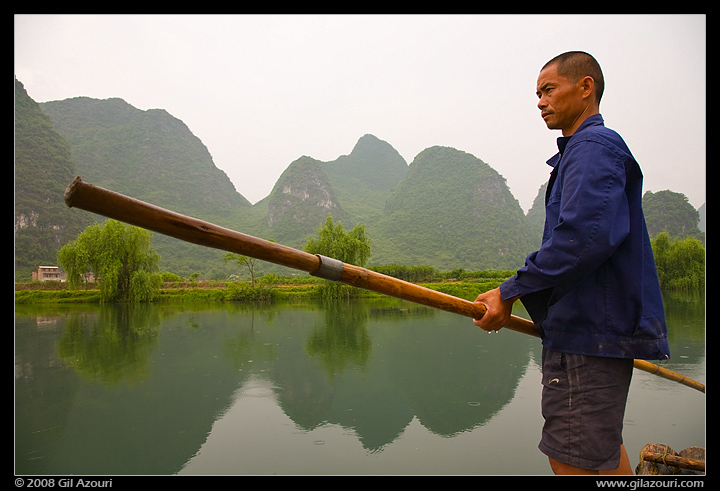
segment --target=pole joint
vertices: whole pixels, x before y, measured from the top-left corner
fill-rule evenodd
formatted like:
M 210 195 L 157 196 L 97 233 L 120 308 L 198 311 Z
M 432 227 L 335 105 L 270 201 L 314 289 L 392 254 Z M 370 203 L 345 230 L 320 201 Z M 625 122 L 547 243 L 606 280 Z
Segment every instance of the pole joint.
M 340 281 L 343 272 L 344 266 L 341 261 L 318 254 L 316 255 L 320 260 L 320 265 L 318 269 L 310 275 L 333 281 Z

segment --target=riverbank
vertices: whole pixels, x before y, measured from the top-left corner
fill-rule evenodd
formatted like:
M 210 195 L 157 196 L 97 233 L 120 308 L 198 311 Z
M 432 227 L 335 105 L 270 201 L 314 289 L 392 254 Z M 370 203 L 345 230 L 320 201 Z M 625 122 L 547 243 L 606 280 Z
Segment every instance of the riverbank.
M 326 297 L 327 282 L 316 278 L 309 278 L 301 281 L 259 281 L 254 287 L 248 282 L 221 282 L 193 281 L 166 283 L 156 293 L 153 302 L 174 301 L 259 301 L 312 299 Z M 15 284 L 15 304 L 68 303 L 101 303 L 100 292 L 94 284 L 89 284 L 86 288 L 70 290 L 63 283 L 55 282 Z M 416 283 L 421 286 L 467 300 L 474 300 L 478 294 L 498 286 L 505 279 L 493 278 L 479 278 L 468 280 L 445 280 L 438 282 Z M 378 293 L 343 285 L 340 293 L 342 297 L 377 297 Z

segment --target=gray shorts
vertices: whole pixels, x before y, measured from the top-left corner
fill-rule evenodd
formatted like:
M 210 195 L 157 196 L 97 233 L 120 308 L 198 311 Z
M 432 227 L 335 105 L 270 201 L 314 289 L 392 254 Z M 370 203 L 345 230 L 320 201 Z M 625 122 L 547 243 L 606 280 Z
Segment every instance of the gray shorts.
M 542 413 L 545 420 L 539 449 L 548 456 L 561 463 L 589 470 L 612 470 L 618 468 L 621 452 L 623 419 L 633 368 L 633 360 L 566 354 L 548 351 L 543 348 L 542 359 L 543 382 L 542 401 Z

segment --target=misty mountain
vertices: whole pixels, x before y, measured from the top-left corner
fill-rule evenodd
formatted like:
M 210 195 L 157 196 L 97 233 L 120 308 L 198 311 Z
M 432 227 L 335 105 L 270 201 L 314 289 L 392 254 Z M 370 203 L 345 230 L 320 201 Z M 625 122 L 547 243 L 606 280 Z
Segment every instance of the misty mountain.
M 695 209 L 689 202 L 685 195 L 668 190 L 663 190 L 655 193 L 648 191 L 643 195 L 642 204 L 646 217 L 646 223 L 650 236 L 655 236 L 661 232 L 665 231 L 672 237 L 682 238 L 690 236 L 696 238 L 702 242 L 705 242 L 705 235 L 699 227 L 705 221 L 701 219 L 700 211 Z M 704 204 L 701 210 L 704 216 Z
M 55 265 L 57 252 L 61 246 L 75 238 L 91 221 L 90 215 L 81 210 L 68 210 L 63 199 L 65 187 L 77 175 L 69 144 L 54 128 L 51 122 L 35 101 L 30 98 L 22 84 L 15 79 L 15 108 L 14 137 L 15 141 L 14 196 L 15 266 L 16 277 L 29 279 L 32 271 L 37 271 L 38 265 Z
M 251 206 L 248 200 L 238 193 L 225 173 L 216 167 L 207 148 L 188 128 L 183 122 L 161 109 L 140 110 L 117 98 L 101 100 L 84 97 L 78 97 L 59 101 L 46 102 L 39 105 L 57 130 L 69 144 L 77 173 L 85 181 L 178 212 L 225 226 L 238 226 Z M 162 256 L 162 268 L 187 276 L 196 271 L 209 271 L 215 263 L 222 271 L 228 267 L 221 262 L 222 252 L 154 234 L 153 245 Z
M 16 267 L 37 268 L 37 261 L 54 265 L 54 255 L 61 245 L 74 237 L 90 219 L 105 220 L 100 217 L 65 208 L 62 197 L 66 185 L 78 174 L 86 181 L 181 213 L 301 249 L 329 214 L 348 229 L 363 222 L 373 245 L 370 264 L 430 265 L 440 269 L 511 269 L 522 265 L 525 256 L 538 247 L 542 229 L 544 185 L 540 189 L 532 209 L 525 215 L 500 174 L 477 157 L 453 148 L 436 146 L 423 150 L 409 165 L 390 144 L 368 133 L 360 138 L 350 153 L 327 163 L 304 155 L 289 164 L 268 196 L 253 206 L 236 190 L 225 173 L 216 167 L 206 147 L 183 122 L 161 109 L 140 110 L 119 99 L 98 100 L 82 97 L 36 104 L 22 89 L 16 97 Z M 161 255 L 161 269 L 185 276 L 198 271 L 204 278 L 226 279 L 231 265 L 221 260 L 224 253 L 155 234 L 153 244 Z M 42 233 L 29 240 L 27 223 L 42 223 Z M 266 271 L 277 267 L 265 264 Z
M 365 223 L 376 221 L 382 216 L 387 198 L 404 177 L 408 169 L 408 165 L 404 158 L 388 143 L 370 134 L 366 134 L 358 140 L 351 153 L 339 157 L 334 161 L 324 163 L 323 167 L 338 198 L 354 221 Z
M 544 229 L 545 217 L 545 207 L 544 203 L 547 186 L 547 181 L 540 186 L 540 187 L 531 207 L 526 214 L 526 225 L 531 242 L 531 250 L 535 250 L 539 249 L 542 243 L 542 238 Z
M 267 205 L 267 218 L 266 222 L 269 232 L 276 241 L 294 247 L 301 247 L 310 233 L 330 215 L 341 221 L 349 218 L 340 205 L 321 162 L 307 156 L 303 156 L 290 164 L 286 170 L 282 173 L 268 198 Z
M 206 147 L 188 128 L 183 122 L 161 109 L 140 110 L 117 98 L 102 100 L 80 97 L 65 100 L 42 103 L 41 108 L 49 117 L 55 129 L 64 136 L 71 148 L 77 171 L 86 181 L 157 205 L 184 213 L 195 213 L 223 217 L 236 210 L 251 206 L 248 200 L 238 193 L 225 173 L 216 167 Z
M 504 178 L 488 165 L 473 155 L 448 147 L 435 146 L 422 151 L 409 166 L 406 174 L 387 200 L 382 217 L 375 228 L 369 230 L 370 237 L 377 237 L 373 254 L 378 263 L 429 264 L 444 270 L 460 268 L 469 269 L 508 269 L 521 266 L 530 248 L 524 214 L 519 204 L 510 191 Z

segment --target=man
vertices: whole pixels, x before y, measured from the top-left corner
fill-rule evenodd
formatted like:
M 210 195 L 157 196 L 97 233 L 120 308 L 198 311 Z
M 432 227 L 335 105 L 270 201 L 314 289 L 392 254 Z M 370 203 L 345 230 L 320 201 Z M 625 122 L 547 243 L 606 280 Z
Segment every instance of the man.
M 524 266 L 498 288 L 478 296 L 476 302 L 485 305 L 487 314 L 473 323 L 488 331 L 497 330 L 508 321 L 514 300 L 521 299 L 542 337 L 543 349 L 543 377 L 542 410 L 545 421 L 539 449 L 549 457 L 551 467 L 556 474 L 633 474 L 622 440 L 622 424 L 633 367 L 633 359 L 668 359 L 669 352 L 662 299 L 642 209 L 642 173 L 626 144 L 616 132 L 605 127 L 599 108 L 605 84 L 601 69 L 594 57 L 582 52 L 568 52 L 553 58 L 540 71 L 537 82 L 538 107 L 548 128 L 561 130 L 562 136 L 558 138 L 558 153 L 547 162 L 552 168 L 546 195 L 546 220 L 541 248 L 528 256 Z

